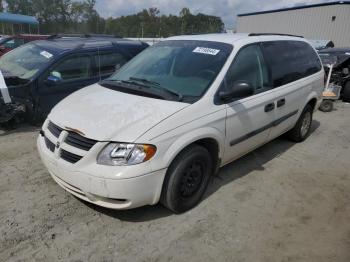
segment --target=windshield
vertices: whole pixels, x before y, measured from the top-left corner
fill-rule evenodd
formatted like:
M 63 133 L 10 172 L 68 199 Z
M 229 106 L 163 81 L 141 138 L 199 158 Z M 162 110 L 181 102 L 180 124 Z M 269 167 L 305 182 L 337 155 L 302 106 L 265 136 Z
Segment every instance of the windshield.
M 24 79 L 30 79 L 53 58 L 53 54 L 33 44 L 28 44 L 17 48 L 1 57 L 0 60 L 0 70 L 6 74 Z
M 228 44 L 216 42 L 202 41 L 179 41 L 175 40 L 161 42 L 147 49 L 133 59 L 107 80 L 107 82 L 118 82 L 129 83 L 131 89 L 135 84 L 148 87 L 153 92 L 173 94 L 173 98 L 178 101 L 193 102 L 199 99 L 205 92 L 213 82 L 223 66 L 232 50 L 233 46 Z M 161 98 L 168 99 L 166 96 Z
M 321 59 L 323 65 L 328 65 L 335 64 L 337 61 L 337 56 L 333 54 L 325 53 L 319 53 L 319 55 Z
M 324 66 L 330 66 L 332 63 L 334 66 L 335 67 L 341 66 L 345 63 L 343 62 L 349 61 L 350 57 L 350 54 L 346 53 L 334 52 L 330 53 L 321 53 L 319 54 L 321 59 Z

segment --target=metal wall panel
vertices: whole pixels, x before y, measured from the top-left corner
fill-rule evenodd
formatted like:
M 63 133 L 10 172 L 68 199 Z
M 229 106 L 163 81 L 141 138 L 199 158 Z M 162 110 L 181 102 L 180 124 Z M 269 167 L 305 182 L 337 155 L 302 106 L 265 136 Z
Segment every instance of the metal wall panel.
M 334 5 L 292 10 L 270 13 L 243 16 L 239 16 L 237 22 L 237 32 L 252 33 L 283 33 L 288 34 L 301 35 L 308 39 L 317 39 L 332 40 L 336 47 L 350 47 L 350 5 L 343 5 Z M 331 20 L 334 15 L 336 17 L 334 21 Z

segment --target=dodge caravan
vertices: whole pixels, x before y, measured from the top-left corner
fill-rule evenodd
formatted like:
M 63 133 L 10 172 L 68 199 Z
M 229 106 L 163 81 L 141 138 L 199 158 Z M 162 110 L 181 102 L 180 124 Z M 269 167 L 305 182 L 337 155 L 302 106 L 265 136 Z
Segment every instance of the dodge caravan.
M 213 34 L 205 35 L 171 37 L 143 51 L 106 80 L 78 91 L 61 101 L 51 112 L 43 125 L 37 144 L 42 160 L 54 180 L 63 188 L 80 199 L 111 209 L 128 209 L 160 202 L 175 213 L 181 213 L 194 207 L 199 202 L 205 191 L 211 176 L 221 167 L 275 138 L 285 133 L 296 142 L 304 141 L 309 134 L 313 113 L 319 106 L 324 83 L 324 71 L 317 53 L 304 38 L 282 35 L 250 34 Z

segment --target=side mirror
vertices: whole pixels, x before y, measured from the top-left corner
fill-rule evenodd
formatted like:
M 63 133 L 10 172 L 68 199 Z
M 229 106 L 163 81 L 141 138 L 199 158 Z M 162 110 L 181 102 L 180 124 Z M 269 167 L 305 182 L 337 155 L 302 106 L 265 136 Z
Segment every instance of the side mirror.
M 235 82 L 234 82 L 233 86 L 228 89 L 230 90 L 221 91 L 219 92 L 219 96 L 222 101 L 226 102 L 230 101 L 234 99 L 239 99 L 247 97 L 253 95 L 255 90 L 254 88 L 249 82 L 245 81 L 237 81 Z
M 60 78 L 56 76 L 50 75 L 45 81 L 45 83 L 49 86 L 54 86 L 60 83 L 61 82 L 61 78 Z

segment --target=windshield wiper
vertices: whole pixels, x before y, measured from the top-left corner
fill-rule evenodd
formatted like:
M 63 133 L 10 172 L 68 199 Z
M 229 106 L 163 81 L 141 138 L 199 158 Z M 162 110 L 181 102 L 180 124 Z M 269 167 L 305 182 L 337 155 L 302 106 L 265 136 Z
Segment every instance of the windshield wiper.
M 158 92 L 157 90 L 157 92 L 149 86 L 132 81 L 116 79 L 107 79 L 109 80 L 105 80 L 101 81 L 101 85 L 108 88 L 116 88 L 120 91 L 128 93 L 132 93 L 134 94 L 135 92 L 141 94 L 141 95 L 155 98 L 166 99 L 167 96 Z
M 103 82 L 117 82 L 126 84 L 135 85 L 140 87 L 144 87 L 148 88 L 150 87 L 144 84 L 140 84 L 140 82 L 136 81 L 123 80 L 117 79 L 107 79 L 102 81 Z
M 183 95 L 177 92 L 173 91 L 161 86 L 159 82 L 149 80 L 144 78 L 130 77 L 129 79 L 133 81 L 142 82 L 140 83 L 151 85 L 155 88 L 159 89 L 173 96 L 176 96 L 178 99 L 178 101 L 182 101 L 183 97 Z
M 112 82 L 117 82 L 129 85 L 133 85 L 138 87 L 141 88 L 146 88 L 148 89 L 152 87 L 157 90 L 160 90 L 164 92 L 173 97 L 175 96 L 177 97 L 177 101 L 182 101 L 183 99 L 183 95 L 174 91 L 168 89 L 163 87 L 157 82 L 145 79 L 133 77 L 130 77 L 129 80 L 113 79 L 108 79 L 101 81 L 105 83 Z
M 130 77 L 129 80 L 141 82 L 146 84 L 157 85 L 155 86 L 160 86 L 160 84 L 158 82 L 149 80 L 144 78 Z

